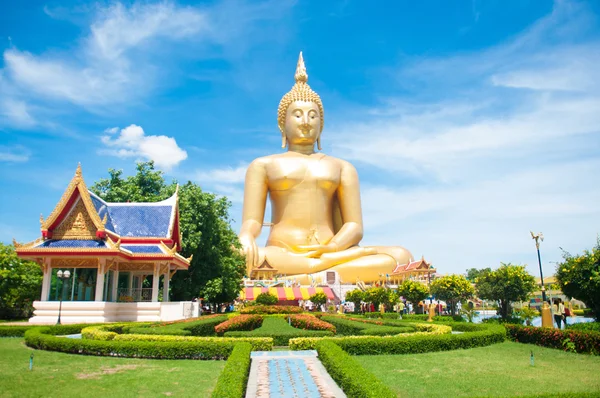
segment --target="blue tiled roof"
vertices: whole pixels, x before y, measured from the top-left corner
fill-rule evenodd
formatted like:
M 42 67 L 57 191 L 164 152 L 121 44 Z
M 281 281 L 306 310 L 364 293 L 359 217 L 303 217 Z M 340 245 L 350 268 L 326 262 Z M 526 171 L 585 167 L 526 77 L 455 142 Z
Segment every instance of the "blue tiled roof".
M 167 237 L 168 235 L 172 210 L 172 206 L 138 206 L 134 205 L 122 206 L 110 206 L 109 210 L 114 228 L 114 232 L 123 237 Z
M 158 245 L 121 245 L 121 247 L 130 251 L 134 253 L 144 253 L 159 254 L 163 254 L 163 252 Z
M 115 232 L 110 213 L 108 209 L 108 204 L 97 197 L 92 193 L 90 196 L 96 210 L 101 220 L 104 220 L 105 215 L 108 213 L 106 225 L 105 224 L 106 229 L 110 231 Z
M 90 192 L 91 199 L 101 219 L 108 213 L 107 220 L 106 229 L 115 233 L 123 237 L 168 237 L 169 230 L 173 208 L 173 202 L 168 199 L 166 201 L 149 204 L 131 204 L 109 203 L 105 202 Z
M 42 243 L 35 248 L 106 248 L 105 241 L 89 240 L 47 240 Z

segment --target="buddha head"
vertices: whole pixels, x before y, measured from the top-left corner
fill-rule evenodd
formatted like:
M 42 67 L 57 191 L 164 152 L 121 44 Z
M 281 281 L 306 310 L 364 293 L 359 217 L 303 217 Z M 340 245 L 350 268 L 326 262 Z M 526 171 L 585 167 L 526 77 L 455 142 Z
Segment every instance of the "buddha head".
M 278 113 L 278 126 L 282 134 L 282 148 L 286 147 L 288 143 L 299 144 L 313 144 L 316 140 L 319 150 L 321 149 L 320 138 L 324 123 L 323 106 L 319 95 L 311 89 L 307 83 L 308 77 L 304 63 L 302 53 L 300 53 L 296 70 L 295 77 L 296 82 L 290 91 L 283 96 L 279 104 Z

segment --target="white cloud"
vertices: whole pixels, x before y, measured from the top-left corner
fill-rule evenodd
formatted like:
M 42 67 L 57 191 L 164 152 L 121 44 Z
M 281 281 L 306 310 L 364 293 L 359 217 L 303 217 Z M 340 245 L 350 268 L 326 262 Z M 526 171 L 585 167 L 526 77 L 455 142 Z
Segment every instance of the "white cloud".
M 135 4 L 128 8 L 119 3 L 103 8 L 99 7 L 94 21 L 90 27 L 90 33 L 82 42 L 75 54 L 48 54 L 36 55 L 13 48 L 6 50 L 4 56 L 6 73 L 14 84 L 31 93 L 54 99 L 66 100 L 75 104 L 88 107 L 127 102 L 144 94 L 151 87 L 155 78 L 152 65 L 146 62 L 135 62 L 134 51 L 143 49 L 150 51 L 152 43 L 158 39 L 181 40 L 197 35 L 207 29 L 208 22 L 205 14 L 199 10 L 189 7 L 181 7 L 164 2 L 156 4 Z
M 145 135 L 144 130 L 139 126 L 133 124 L 123 129 L 121 129 L 119 135 L 114 138 L 110 135 L 103 136 L 101 140 L 108 147 L 114 149 L 101 151 L 101 153 L 125 158 L 130 157 L 139 157 L 148 160 L 153 160 L 158 167 L 169 170 L 187 158 L 187 152 L 179 147 L 174 138 L 161 135 Z M 105 130 L 110 134 L 114 135 L 116 132 L 115 128 Z
M 528 234 L 531 228 L 551 237 L 544 242 L 542 259 L 555 261 L 560 259 L 559 246 L 576 253 L 593 244 L 600 224 L 600 188 L 595 182 L 600 165 L 597 154 L 600 149 L 600 68 L 600 41 L 579 38 L 578 31 L 590 23 L 588 14 L 581 4 L 558 2 L 553 12 L 510 42 L 479 52 L 444 58 L 408 60 L 398 74 L 403 82 L 410 81 L 416 93 L 413 98 L 386 98 L 382 105 L 356 114 L 368 115 L 364 118 L 344 116 L 346 121 L 324 134 L 332 139 L 335 153 L 356 163 L 361 173 L 365 234 L 364 244 L 405 245 L 416 256 L 424 255 L 443 272 L 459 272 L 467 268 L 496 266 L 500 261 L 530 263 L 529 271 L 537 274 L 535 248 Z
M 4 120 L 4 123 L 17 127 L 31 127 L 37 124 L 36 120 L 34 118 L 30 113 L 28 105 L 23 101 L 10 98 L 6 98 L 0 102 L 0 120 Z
M 28 162 L 30 155 L 29 151 L 25 148 L 21 146 L 8 147 L 6 146 L 0 146 L 0 162 L 13 162 L 17 163 Z
M 212 169 L 205 171 L 199 171 L 195 174 L 194 179 L 201 183 L 235 184 L 243 183 L 244 182 L 247 165 L 241 165 L 236 168 L 229 167 L 223 168 Z

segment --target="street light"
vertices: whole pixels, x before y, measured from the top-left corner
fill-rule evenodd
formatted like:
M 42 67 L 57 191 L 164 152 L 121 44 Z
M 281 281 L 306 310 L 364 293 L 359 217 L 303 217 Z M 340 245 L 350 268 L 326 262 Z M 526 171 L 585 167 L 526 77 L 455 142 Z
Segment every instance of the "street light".
M 553 327 L 553 323 L 550 308 L 547 302 L 547 298 L 545 290 L 544 280 L 541 260 L 540 251 L 540 241 L 543 241 L 544 237 L 541 232 L 536 234 L 530 231 L 531 237 L 535 240 L 537 252 L 538 261 L 540 272 L 541 283 L 542 299 L 543 301 L 541 309 L 542 323 L 542 327 Z
M 56 325 L 60 325 L 61 323 L 60 318 L 61 320 L 62 299 L 64 289 L 64 285 L 65 283 L 70 277 L 71 276 L 70 271 L 67 270 L 63 272 L 62 270 L 58 270 L 57 273 L 57 278 L 61 280 L 62 282 L 61 292 L 59 298 L 60 296 L 59 308 L 58 319 Z

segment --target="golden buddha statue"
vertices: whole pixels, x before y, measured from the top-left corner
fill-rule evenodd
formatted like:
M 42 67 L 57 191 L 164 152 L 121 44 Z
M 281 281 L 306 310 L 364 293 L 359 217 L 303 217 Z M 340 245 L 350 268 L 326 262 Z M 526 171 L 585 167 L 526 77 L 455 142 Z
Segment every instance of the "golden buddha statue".
M 315 143 L 319 151 L 324 118 L 322 100 L 307 84 L 308 76 L 300 52 L 293 88 L 281 99 L 278 110 L 278 125 L 282 135 L 282 148 L 287 147 L 287 152 L 258 158 L 248 166 L 245 181 L 242 226 L 239 238 L 244 250 L 249 275 L 266 263 L 281 275 L 292 276 L 300 283 L 308 283 L 310 275 L 326 271 L 337 271 L 344 282 L 352 282 L 358 279 L 367 282 L 378 280 L 381 274 L 390 274 L 397 264 L 405 264 L 412 260 L 412 254 L 402 247 L 358 246 L 363 236 L 363 227 L 358 175 L 355 168 L 349 162 L 315 151 Z M 267 196 L 270 197 L 272 212 L 271 220 L 272 224 L 266 247 L 259 248 L 256 242 L 263 225 Z

